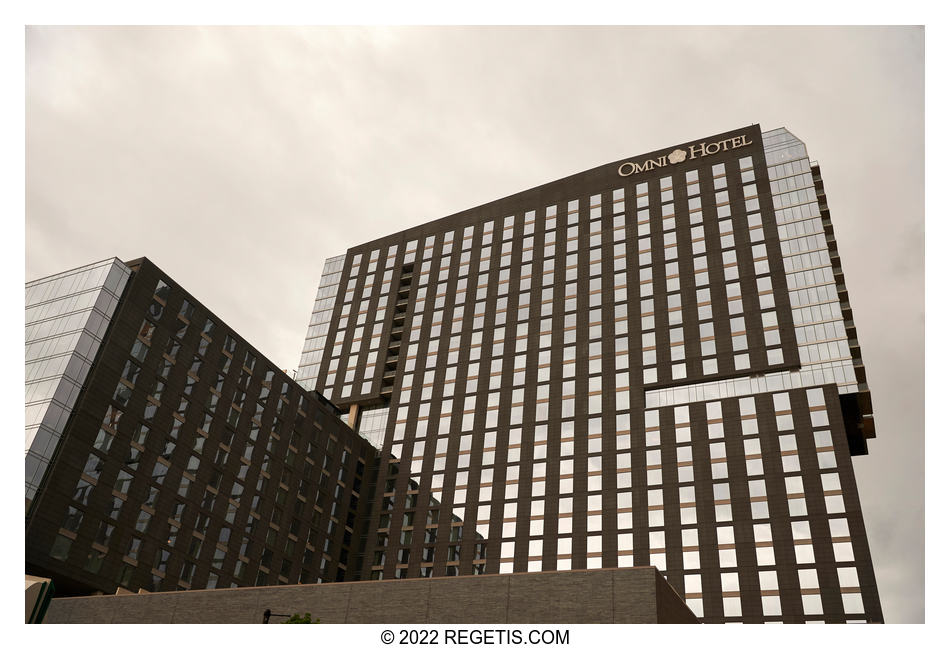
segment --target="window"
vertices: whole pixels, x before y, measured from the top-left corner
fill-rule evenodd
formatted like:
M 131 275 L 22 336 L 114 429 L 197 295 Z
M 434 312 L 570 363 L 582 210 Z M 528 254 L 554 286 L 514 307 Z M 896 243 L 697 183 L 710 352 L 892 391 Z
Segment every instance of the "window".
M 120 470 L 116 479 L 115 486 L 115 490 L 123 494 L 127 494 L 134 476 L 124 470 Z

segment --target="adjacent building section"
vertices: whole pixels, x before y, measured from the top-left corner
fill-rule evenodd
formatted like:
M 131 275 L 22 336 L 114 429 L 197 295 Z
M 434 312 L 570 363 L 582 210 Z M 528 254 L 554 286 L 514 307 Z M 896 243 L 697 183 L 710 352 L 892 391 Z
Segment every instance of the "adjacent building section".
M 26 465 L 25 487 L 27 508 L 35 496 L 63 434 L 64 428 L 98 351 L 130 273 L 129 269 L 115 258 L 26 283 L 26 350 L 25 443 Z
M 314 389 L 315 377 L 320 373 L 320 363 L 322 359 L 333 310 L 341 281 L 341 273 L 345 257 L 339 256 L 327 260 L 324 267 L 317 295 L 314 303 L 313 312 L 296 378 L 300 384 L 309 389 Z
M 48 413 L 27 418 L 35 432 L 32 444 L 28 427 L 26 547 L 27 573 L 53 577 L 58 595 L 145 589 L 151 591 L 342 581 L 360 578 L 360 524 L 375 475 L 375 449 L 340 421 L 340 411 L 321 396 L 303 389 L 146 258 L 124 263 L 114 259 L 28 284 L 27 351 L 28 408 Z M 33 448 L 45 468 L 31 472 Z M 41 449 L 38 443 L 48 424 L 50 432 Z

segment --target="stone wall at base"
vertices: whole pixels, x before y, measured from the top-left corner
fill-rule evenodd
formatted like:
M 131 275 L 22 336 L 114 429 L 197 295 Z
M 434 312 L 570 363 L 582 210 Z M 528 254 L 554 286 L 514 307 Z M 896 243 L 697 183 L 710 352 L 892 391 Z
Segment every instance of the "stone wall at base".
M 626 568 L 416 579 L 296 585 L 53 599 L 45 619 L 45 623 L 261 623 L 265 608 L 276 614 L 309 613 L 323 623 L 436 623 L 507 623 L 532 624 L 629 623 L 696 623 L 696 619 L 688 607 L 653 567 Z

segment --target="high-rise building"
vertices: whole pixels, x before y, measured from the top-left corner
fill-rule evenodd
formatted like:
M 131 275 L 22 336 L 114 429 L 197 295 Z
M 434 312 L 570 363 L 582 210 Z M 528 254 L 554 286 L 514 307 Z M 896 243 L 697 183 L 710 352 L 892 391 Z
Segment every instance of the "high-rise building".
M 53 578 L 57 595 L 115 593 L 116 589 L 158 591 L 352 580 L 360 578 L 359 547 L 368 491 L 375 473 L 376 450 L 340 421 L 340 412 L 324 398 L 301 387 L 147 259 L 123 263 L 113 258 L 26 284 L 26 573 Z
M 864 454 L 874 429 L 868 389 L 818 166 L 810 162 L 804 144 L 784 128 L 766 132 L 753 125 L 599 167 L 352 248 L 326 262 L 297 378 L 346 411 L 353 427 L 380 450 L 381 461 L 363 558 L 362 578 L 380 579 L 655 565 L 704 622 L 881 622 L 882 614 L 852 466 L 852 456 Z

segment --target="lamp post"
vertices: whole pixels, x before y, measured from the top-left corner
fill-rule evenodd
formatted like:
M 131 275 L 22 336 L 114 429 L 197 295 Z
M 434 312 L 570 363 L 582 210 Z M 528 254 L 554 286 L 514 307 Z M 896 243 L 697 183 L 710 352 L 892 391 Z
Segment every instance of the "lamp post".
M 268 607 L 263 613 L 263 617 L 262 624 L 269 624 L 269 621 L 272 616 L 277 617 L 284 617 L 289 618 L 292 616 L 288 614 L 278 614 L 272 613 Z

